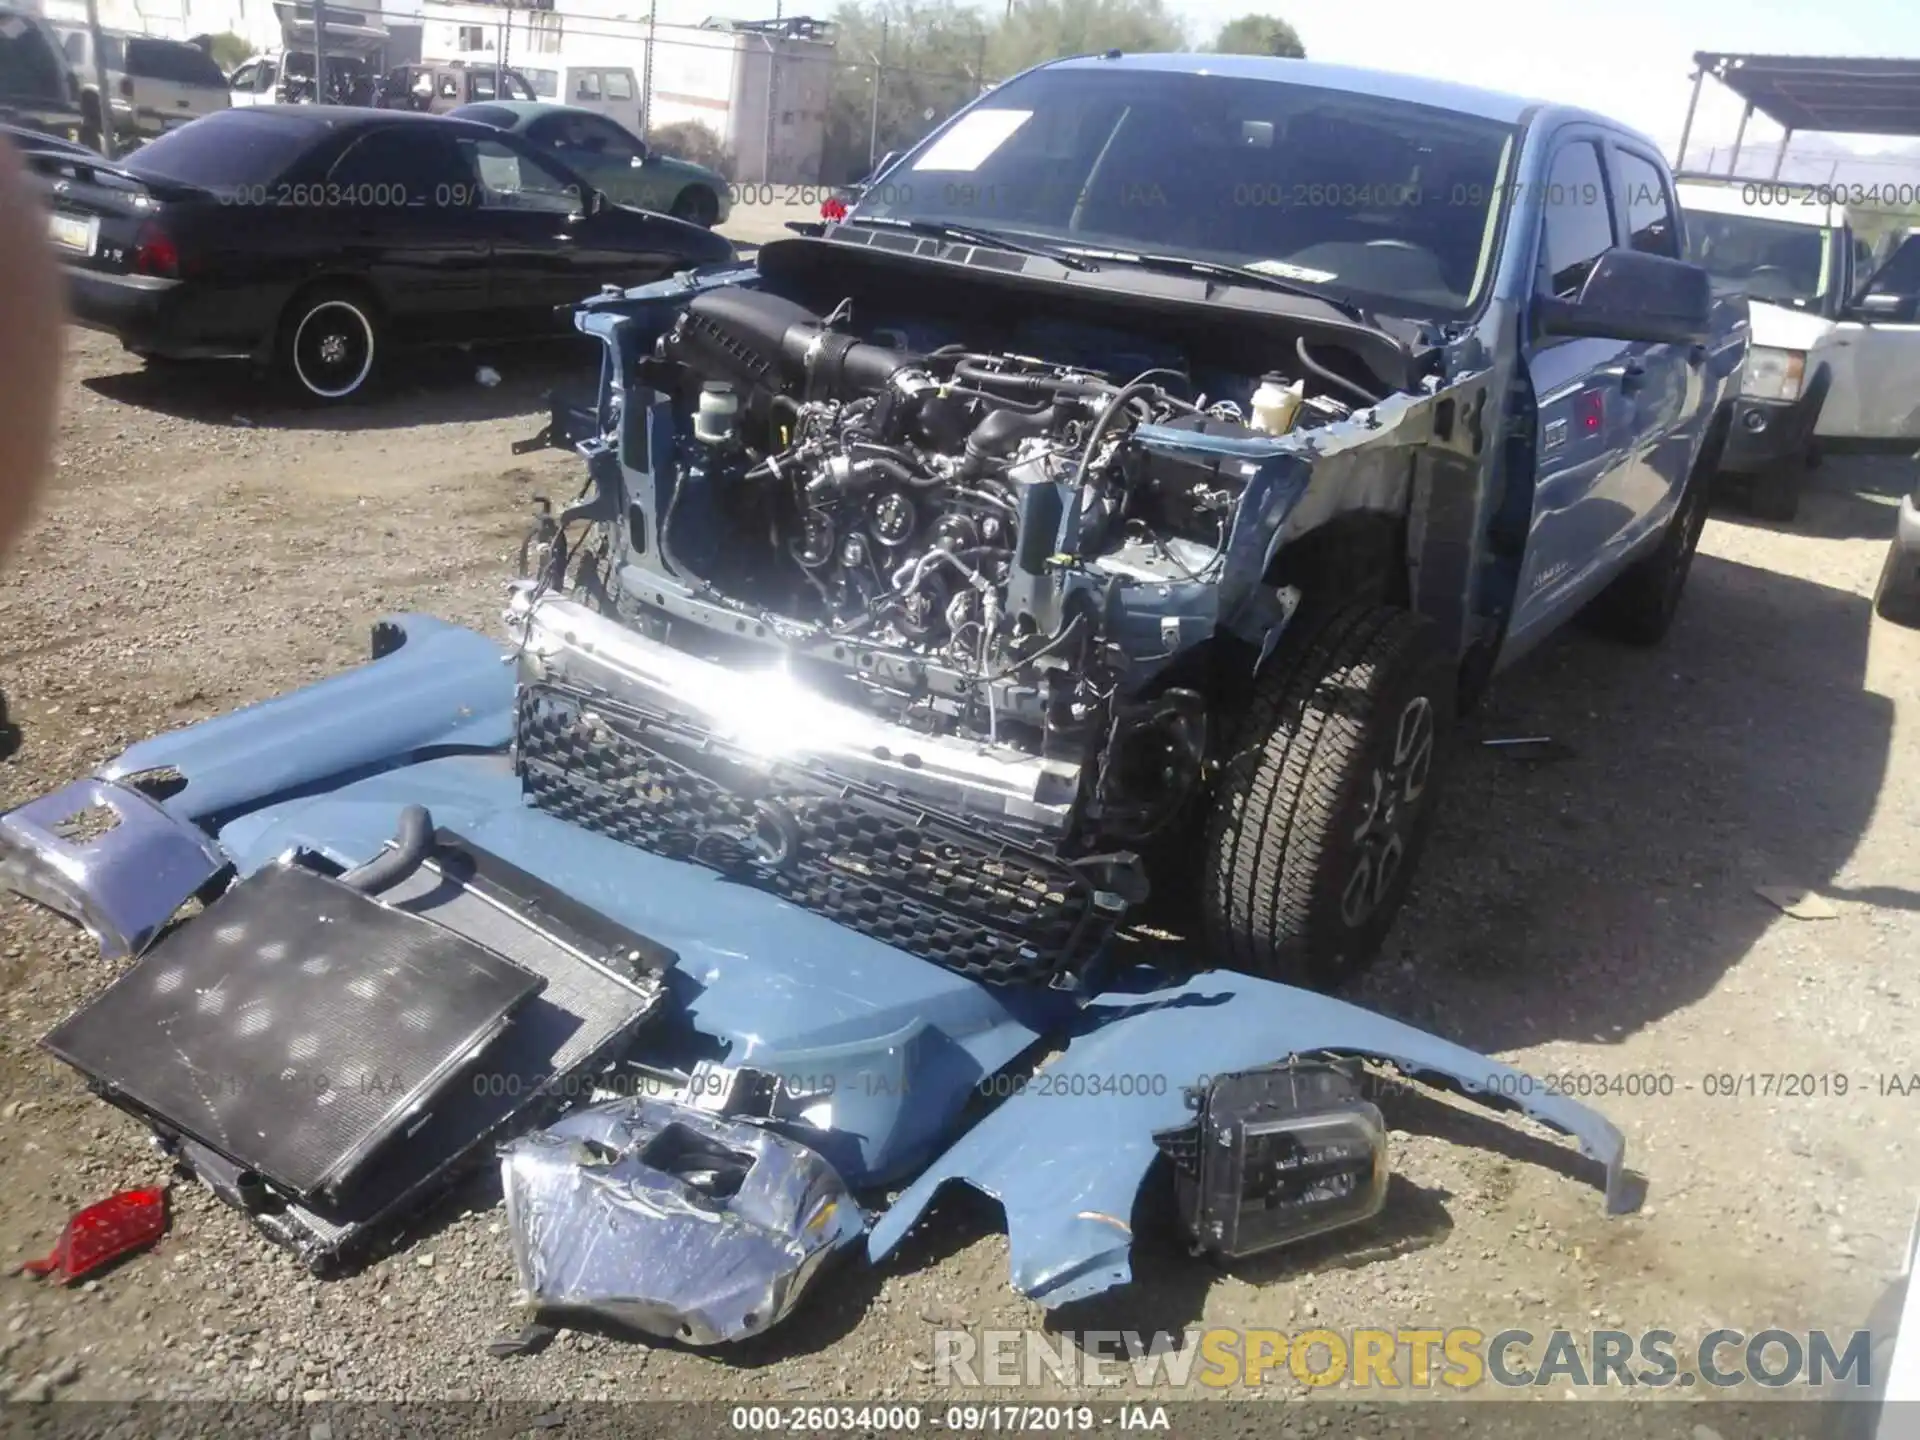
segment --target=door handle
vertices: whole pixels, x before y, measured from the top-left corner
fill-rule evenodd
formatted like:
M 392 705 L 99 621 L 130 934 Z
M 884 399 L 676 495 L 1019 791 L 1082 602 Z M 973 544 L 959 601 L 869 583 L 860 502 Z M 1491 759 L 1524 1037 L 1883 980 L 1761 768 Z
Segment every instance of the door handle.
M 1622 393 L 1632 393 L 1638 390 L 1644 380 L 1646 373 L 1645 365 L 1637 360 L 1629 360 L 1619 365 L 1609 367 L 1601 373 L 1607 376 L 1619 379 Z

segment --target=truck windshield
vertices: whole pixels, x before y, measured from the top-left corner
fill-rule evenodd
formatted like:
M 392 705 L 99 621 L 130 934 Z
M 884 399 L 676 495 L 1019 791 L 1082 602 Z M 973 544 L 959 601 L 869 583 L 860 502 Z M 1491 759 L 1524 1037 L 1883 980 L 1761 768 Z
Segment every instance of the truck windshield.
M 1456 111 L 1331 89 L 1263 79 L 1175 72 L 1049 68 L 1010 81 L 887 173 L 861 200 L 857 215 L 947 224 L 1070 245 L 1184 256 L 1249 267 L 1372 308 L 1414 315 L 1453 316 L 1476 305 L 1491 270 L 1501 187 L 1514 146 L 1514 127 Z
M 1749 215 L 1704 213 L 1695 209 L 1686 216 L 1689 257 L 1720 281 L 1739 288 L 1752 298 L 1804 309 L 1819 310 L 1833 284 L 1832 229 Z

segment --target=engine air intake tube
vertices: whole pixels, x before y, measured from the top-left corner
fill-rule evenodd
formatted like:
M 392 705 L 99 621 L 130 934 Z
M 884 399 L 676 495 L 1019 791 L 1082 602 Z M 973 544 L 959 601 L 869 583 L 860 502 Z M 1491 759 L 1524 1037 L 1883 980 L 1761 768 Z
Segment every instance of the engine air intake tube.
M 668 338 L 668 353 L 711 379 L 730 378 L 741 383 L 839 396 L 877 392 L 899 370 L 922 363 L 918 355 L 867 343 L 828 329 L 820 316 L 783 297 L 736 286 L 703 292 L 688 303 L 682 322 Z

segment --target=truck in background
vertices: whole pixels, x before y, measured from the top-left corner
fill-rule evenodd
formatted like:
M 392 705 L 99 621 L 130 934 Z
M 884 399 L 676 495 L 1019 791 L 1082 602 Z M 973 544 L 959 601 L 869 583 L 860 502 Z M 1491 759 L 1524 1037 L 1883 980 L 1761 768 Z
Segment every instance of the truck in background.
M 1850 226 L 1845 207 L 1803 186 L 1688 174 L 1679 181 L 1679 200 L 1688 217 L 1689 257 L 1709 271 L 1716 284 L 1745 291 L 1751 303 L 1752 338 L 1721 469 L 1748 484 L 1752 513 L 1774 521 L 1794 519 L 1806 470 L 1819 442 L 1920 444 L 1920 235 L 1897 236 L 1878 258 L 1873 245 Z
M 1749 296 L 1752 333 L 1721 468 L 1746 486 L 1754 515 L 1783 522 L 1796 517 L 1807 468 L 1829 446 L 1913 448 L 1920 445 L 1920 233 L 1896 232 L 1876 247 L 1856 227 L 1848 206 L 1920 203 L 1920 174 L 1889 174 L 1883 183 L 1812 181 L 1784 173 L 1792 135 L 1806 131 L 1920 136 L 1920 113 L 1903 98 L 1920 85 L 1920 62 L 1721 55 L 1696 54 L 1695 104 L 1703 78 L 1712 74 L 1747 103 L 1725 173 L 1679 169 L 1677 196 L 1687 215 L 1688 257 L 1711 273 L 1717 287 Z M 1756 110 L 1783 127 L 1770 176 L 1739 174 L 1741 140 Z M 1691 108 L 1679 149 L 1684 156 L 1695 113 Z

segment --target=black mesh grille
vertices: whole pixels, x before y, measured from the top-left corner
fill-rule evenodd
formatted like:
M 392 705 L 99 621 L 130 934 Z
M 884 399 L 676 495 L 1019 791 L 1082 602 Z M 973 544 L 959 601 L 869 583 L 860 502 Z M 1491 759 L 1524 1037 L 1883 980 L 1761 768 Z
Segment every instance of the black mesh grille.
M 562 686 L 540 684 L 521 687 L 516 728 L 516 763 L 528 801 L 540 809 L 648 851 L 699 863 L 773 893 L 886 943 L 984 981 L 1005 984 L 1045 983 L 1077 975 L 1110 935 L 1118 913 L 1096 904 L 1094 887 L 1073 867 L 1055 858 L 811 775 L 767 774 L 715 746 L 603 697 Z

